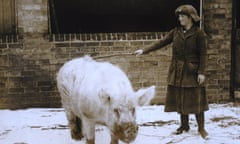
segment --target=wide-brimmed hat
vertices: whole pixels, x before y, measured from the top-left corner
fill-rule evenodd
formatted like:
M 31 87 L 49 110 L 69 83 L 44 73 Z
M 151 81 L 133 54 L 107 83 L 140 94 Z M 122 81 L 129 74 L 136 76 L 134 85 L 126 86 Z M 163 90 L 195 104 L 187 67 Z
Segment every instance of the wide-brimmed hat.
M 177 15 L 182 14 L 190 16 L 193 20 L 195 22 L 196 22 L 200 21 L 200 17 L 199 17 L 196 9 L 191 5 L 182 5 L 178 7 L 175 11 L 176 16 L 179 16 Z

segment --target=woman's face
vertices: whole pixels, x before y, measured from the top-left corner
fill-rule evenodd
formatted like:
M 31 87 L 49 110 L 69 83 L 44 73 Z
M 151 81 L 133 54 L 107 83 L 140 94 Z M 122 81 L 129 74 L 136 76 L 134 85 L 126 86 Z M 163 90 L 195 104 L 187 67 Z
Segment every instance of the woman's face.
M 186 26 L 193 23 L 192 20 L 193 19 L 189 16 L 184 14 L 179 14 L 178 19 L 180 23 L 181 26 Z

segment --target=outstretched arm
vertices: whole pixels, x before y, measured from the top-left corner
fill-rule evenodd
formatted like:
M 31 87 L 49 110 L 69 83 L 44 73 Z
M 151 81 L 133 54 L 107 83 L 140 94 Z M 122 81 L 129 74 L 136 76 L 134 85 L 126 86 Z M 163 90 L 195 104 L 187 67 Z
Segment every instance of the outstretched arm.
M 144 48 L 143 51 L 143 53 L 148 53 L 148 52 L 156 50 L 161 48 L 169 44 L 173 41 L 173 36 L 174 30 L 171 30 L 164 38 L 149 46 Z

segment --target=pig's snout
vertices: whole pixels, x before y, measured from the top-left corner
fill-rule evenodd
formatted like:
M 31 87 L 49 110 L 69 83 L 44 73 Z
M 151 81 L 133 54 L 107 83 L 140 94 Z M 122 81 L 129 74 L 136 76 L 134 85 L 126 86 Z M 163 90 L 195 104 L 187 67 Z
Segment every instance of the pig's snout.
M 122 140 L 124 142 L 128 143 L 135 140 L 136 137 L 138 132 L 138 125 L 135 123 L 124 123 L 120 125 L 119 128 L 119 136 L 120 140 Z

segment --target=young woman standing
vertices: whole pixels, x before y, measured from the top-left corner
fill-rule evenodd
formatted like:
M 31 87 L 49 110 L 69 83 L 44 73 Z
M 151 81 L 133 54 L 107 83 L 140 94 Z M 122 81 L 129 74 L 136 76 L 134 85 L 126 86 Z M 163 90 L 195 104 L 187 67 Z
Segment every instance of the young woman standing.
M 201 136 L 204 138 L 208 135 L 204 127 L 204 111 L 208 110 L 208 106 L 207 97 L 205 91 L 205 75 L 207 55 L 207 37 L 204 31 L 199 28 L 197 24 L 200 20 L 196 10 L 193 6 L 189 5 L 182 5 L 176 9 L 175 13 L 179 20 L 180 26 L 173 29 L 161 40 L 146 48 L 135 51 L 136 55 L 144 54 L 161 48 L 171 43 L 173 43 L 172 57 L 171 64 L 169 68 L 168 79 L 168 85 L 166 101 L 165 106 L 165 112 L 177 112 L 180 114 L 181 126 L 176 130 L 175 134 L 180 134 L 184 131 L 189 131 L 189 114 L 195 114 L 198 125 L 198 130 Z

